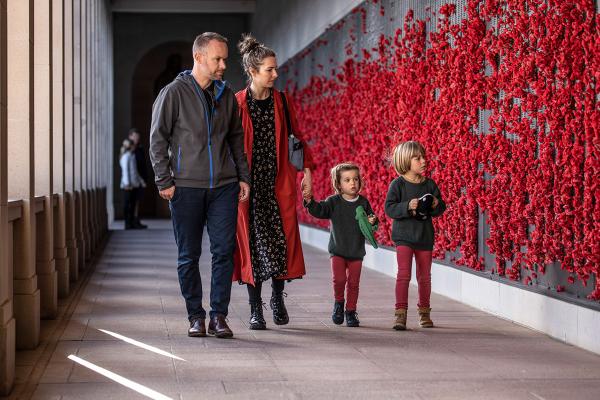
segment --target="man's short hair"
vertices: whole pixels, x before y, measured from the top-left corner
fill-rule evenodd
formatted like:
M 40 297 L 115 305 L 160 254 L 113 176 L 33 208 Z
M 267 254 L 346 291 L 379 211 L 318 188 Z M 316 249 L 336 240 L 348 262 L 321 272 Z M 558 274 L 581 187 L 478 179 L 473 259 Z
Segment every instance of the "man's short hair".
M 223 43 L 227 43 L 229 41 L 225 37 L 217 33 L 213 32 L 204 32 L 196 37 L 193 44 L 193 55 L 198 52 L 202 52 L 211 40 L 216 40 Z
M 130 130 L 129 128 L 128 136 L 130 136 L 130 135 L 135 133 L 140 134 L 138 129 L 136 128 L 131 128 Z

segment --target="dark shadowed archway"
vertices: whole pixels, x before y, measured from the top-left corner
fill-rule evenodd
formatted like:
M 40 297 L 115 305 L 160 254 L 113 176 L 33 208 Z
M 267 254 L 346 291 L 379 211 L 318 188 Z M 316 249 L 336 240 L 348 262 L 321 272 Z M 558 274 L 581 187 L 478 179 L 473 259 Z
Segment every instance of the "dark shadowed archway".
M 161 44 L 153 48 L 144 55 L 136 65 L 132 80 L 132 92 L 131 117 L 132 125 L 138 129 L 142 135 L 141 143 L 147 151 L 149 144 L 149 134 L 151 122 L 152 105 L 158 91 L 175 77 L 181 70 L 191 69 L 192 63 L 192 42 L 176 41 Z M 170 218 L 168 203 L 159 197 L 153 179 L 152 168 L 148 157 L 146 165 L 148 174 L 148 185 L 145 191 L 143 200 L 140 206 L 140 216 L 147 217 Z

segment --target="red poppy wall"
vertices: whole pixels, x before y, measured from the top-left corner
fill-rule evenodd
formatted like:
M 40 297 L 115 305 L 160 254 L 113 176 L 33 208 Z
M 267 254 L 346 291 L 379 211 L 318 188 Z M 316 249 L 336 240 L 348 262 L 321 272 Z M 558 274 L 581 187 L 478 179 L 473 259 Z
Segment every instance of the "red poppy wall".
M 330 194 L 329 170 L 335 163 L 351 159 L 360 165 L 366 182 L 365 193 L 382 221 L 377 240 L 390 246 L 391 221 L 385 217 L 383 206 L 389 183 L 396 177 L 390 165 L 391 148 L 402 140 L 417 140 L 427 148 L 428 174 L 438 183 L 449 210 L 436 221 L 435 258 L 557 293 L 579 293 L 596 303 L 600 298 L 600 154 L 600 122 L 598 82 L 600 78 L 600 21 L 594 0 L 557 0 L 392 1 L 371 0 L 363 3 L 282 68 L 282 74 L 297 106 L 301 129 L 311 145 L 319 168 L 314 172 L 315 196 L 321 200 Z M 301 221 L 326 228 L 328 222 L 313 219 L 299 206 Z M 436 8 L 425 7 L 429 3 L 441 5 Z

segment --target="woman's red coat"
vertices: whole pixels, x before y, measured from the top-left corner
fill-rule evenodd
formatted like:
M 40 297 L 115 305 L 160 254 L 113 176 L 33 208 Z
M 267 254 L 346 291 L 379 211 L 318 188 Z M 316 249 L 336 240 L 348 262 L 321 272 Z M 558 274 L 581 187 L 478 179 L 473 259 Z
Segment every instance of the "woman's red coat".
M 277 174 L 275 186 L 275 195 L 280 211 L 287 247 L 287 275 L 277 278 L 284 279 L 293 279 L 302 277 L 305 273 L 305 267 L 301 244 L 296 208 L 298 187 L 296 177 L 297 172 L 288 160 L 288 134 L 280 91 L 273 90 L 275 110 L 275 123 L 277 166 Z M 249 201 L 239 203 L 236 236 L 237 245 L 234 257 L 234 269 L 233 280 L 254 285 L 249 244 Z M 252 168 L 252 158 L 253 128 L 246 100 L 247 88 L 236 94 L 240 114 L 244 131 L 244 141 L 249 167 Z M 302 141 L 302 137 L 297 128 L 297 121 L 294 107 L 289 98 L 287 102 L 293 130 L 296 137 Z M 308 147 L 304 141 L 304 155 L 305 167 L 313 169 L 314 165 Z

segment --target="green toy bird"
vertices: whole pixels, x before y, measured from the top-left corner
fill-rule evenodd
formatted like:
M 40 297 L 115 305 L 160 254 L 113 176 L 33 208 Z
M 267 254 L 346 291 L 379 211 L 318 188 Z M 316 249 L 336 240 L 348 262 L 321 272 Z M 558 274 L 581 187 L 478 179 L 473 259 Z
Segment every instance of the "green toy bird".
M 378 229 L 378 224 L 373 225 L 369 222 L 368 217 L 362 205 L 356 208 L 356 214 L 355 218 L 358 222 L 359 227 L 362 233 L 368 241 L 374 248 L 378 248 L 378 245 L 373 233 Z

